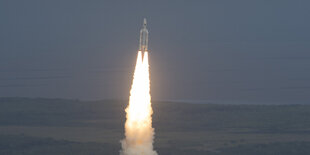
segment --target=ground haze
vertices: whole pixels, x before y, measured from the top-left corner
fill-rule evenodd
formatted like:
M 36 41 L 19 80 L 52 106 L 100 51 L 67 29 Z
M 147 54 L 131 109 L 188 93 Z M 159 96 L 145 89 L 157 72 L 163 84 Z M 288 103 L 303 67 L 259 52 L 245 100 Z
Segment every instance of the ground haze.
M 164 102 L 153 102 L 154 115 L 153 116 L 153 125 L 156 129 L 156 135 L 154 147 L 160 155 L 183 154 L 238 155 L 259 155 L 278 154 L 284 155 L 289 154 L 305 155 L 310 153 L 310 105 L 232 105 L 210 104 L 195 104 Z M 38 98 L 34 99 L 26 98 L 1 98 L 0 101 L 0 149 L 0 154 L 27 154 L 31 155 L 42 154 L 115 154 L 119 154 L 120 146 L 119 140 L 123 138 L 125 117 L 124 109 L 127 105 L 128 101 L 115 101 L 111 100 L 97 101 L 87 101 L 56 99 L 48 99 Z

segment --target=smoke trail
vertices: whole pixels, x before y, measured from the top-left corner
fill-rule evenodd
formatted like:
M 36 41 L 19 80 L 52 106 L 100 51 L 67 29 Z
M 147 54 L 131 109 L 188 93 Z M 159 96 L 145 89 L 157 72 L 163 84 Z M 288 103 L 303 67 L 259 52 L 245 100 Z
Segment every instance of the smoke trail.
M 130 93 L 129 104 L 125 111 L 126 111 L 126 117 L 127 119 L 125 123 L 125 139 L 121 141 L 122 145 L 122 149 L 120 152 L 121 155 L 158 155 L 153 149 L 154 130 L 152 127 L 152 113 L 150 89 L 149 69 L 148 56 L 148 52 L 144 52 L 142 60 L 142 53 L 140 50 L 138 53 L 136 65 L 134 74 L 133 81 Z

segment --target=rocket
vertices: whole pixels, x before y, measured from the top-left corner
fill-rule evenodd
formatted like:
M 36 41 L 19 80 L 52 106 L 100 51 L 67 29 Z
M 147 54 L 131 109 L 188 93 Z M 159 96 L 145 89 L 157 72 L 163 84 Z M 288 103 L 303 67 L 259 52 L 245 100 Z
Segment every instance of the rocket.
M 147 23 L 146 18 L 144 18 L 143 22 L 143 26 L 141 30 L 140 31 L 140 36 L 139 47 L 139 51 L 146 52 L 148 51 L 148 32 L 147 27 L 146 29 Z

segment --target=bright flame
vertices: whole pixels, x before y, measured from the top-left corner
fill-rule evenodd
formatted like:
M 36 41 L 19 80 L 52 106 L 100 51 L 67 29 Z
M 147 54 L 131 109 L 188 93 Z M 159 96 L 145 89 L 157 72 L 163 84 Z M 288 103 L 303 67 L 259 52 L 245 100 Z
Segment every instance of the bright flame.
M 130 93 L 129 104 L 125 111 L 126 111 L 127 115 L 127 119 L 125 125 L 125 134 L 126 138 L 121 141 L 122 147 L 121 155 L 158 155 L 153 149 L 154 130 L 152 127 L 152 113 L 150 89 L 149 69 L 148 56 L 148 52 L 144 52 L 142 60 L 142 53 L 140 50 L 138 53 L 136 65 L 133 80 L 132 87 Z

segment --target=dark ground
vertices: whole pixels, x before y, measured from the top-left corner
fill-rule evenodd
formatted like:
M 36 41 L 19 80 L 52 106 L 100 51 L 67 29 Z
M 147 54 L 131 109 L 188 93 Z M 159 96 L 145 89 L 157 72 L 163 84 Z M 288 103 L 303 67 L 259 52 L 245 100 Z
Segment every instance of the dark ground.
M 193 154 L 197 155 L 201 154 L 208 155 L 305 155 L 310 154 L 310 105 L 235 105 L 213 104 L 195 104 L 164 102 L 153 102 L 154 113 L 153 118 L 153 126 L 156 132 L 155 139 L 155 148 L 160 155 L 178 155 Z M 115 101 L 111 100 L 99 101 L 87 101 L 56 99 L 45 99 L 39 98 L 35 99 L 23 98 L 0 98 L 0 155 L 53 155 L 57 154 L 70 155 L 95 155 L 99 154 L 112 155 L 119 154 L 120 146 L 119 142 L 123 137 L 123 126 L 125 119 L 125 114 L 124 109 L 128 101 Z

